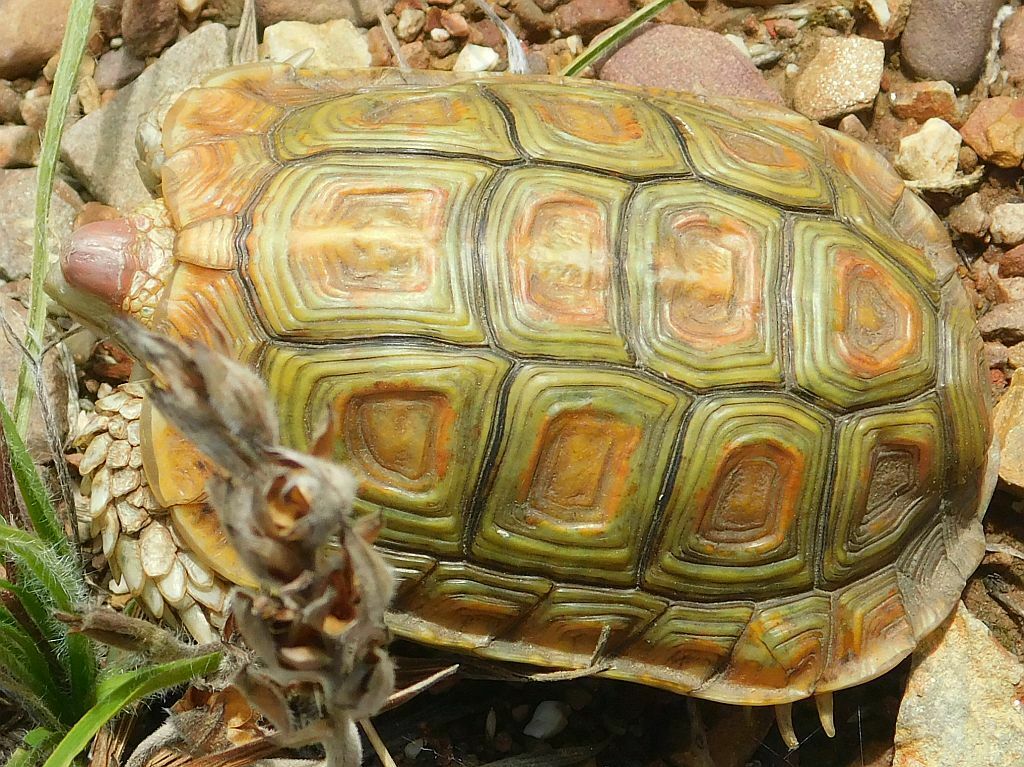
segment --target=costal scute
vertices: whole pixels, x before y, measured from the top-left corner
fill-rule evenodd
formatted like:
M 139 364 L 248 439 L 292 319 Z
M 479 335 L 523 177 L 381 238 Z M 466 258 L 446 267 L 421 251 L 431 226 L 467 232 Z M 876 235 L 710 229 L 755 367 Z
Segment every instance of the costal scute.
M 327 411 L 337 411 L 344 427 L 335 453 L 360 479 L 359 510 L 383 514 L 382 548 L 400 578 L 390 624 L 399 635 L 492 658 L 599 673 L 724 702 L 775 705 L 859 684 L 893 667 L 949 613 L 985 548 L 980 521 L 995 481 L 988 392 L 972 305 L 955 272 L 956 257 L 939 221 L 870 150 L 789 112 L 753 102 L 721 102 L 582 81 L 383 71 L 320 73 L 266 64 L 226 70 L 181 96 L 165 118 L 161 175 L 166 212 L 80 230 L 53 278 L 57 299 L 96 325 L 112 310 L 129 312 L 161 332 L 210 345 L 254 366 L 271 386 L 287 442 L 304 448 Z M 142 459 L 149 488 L 197 559 L 236 583 L 247 580 L 203 506 L 203 459 L 147 406 L 142 415 Z

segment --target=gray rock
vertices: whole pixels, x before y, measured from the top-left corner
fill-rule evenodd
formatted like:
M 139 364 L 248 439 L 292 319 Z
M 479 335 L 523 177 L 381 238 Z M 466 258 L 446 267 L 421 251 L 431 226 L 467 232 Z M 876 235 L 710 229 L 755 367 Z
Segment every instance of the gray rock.
M 23 76 L 34 76 L 60 47 L 70 0 L 0 0 L 0 77 L 11 79 Z
M 661 88 L 717 96 L 753 99 L 782 104 L 782 98 L 765 80 L 752 61 L 722 35 L 711 31 L 665 24 L 652 25 L 617 50 L 600 68 L 600 79 L 635 86 Z
M 0 354 L 5 362 L 0 368 L 0 396 L 9 407 L 13 407 L 16 395 L 20 367 L 21 353 L 19 346 L 10 339 L 6 331 L 8 324 L 19 339 L 24 337 L 27 309 L 12 295 L 11 286 L 5 286 L 4 292 L 0 292 Z M 67 435 L 69 420 L 69 406 L 74 407 L 78 401 L 70 397 L 69 380 L 74 380 L 68 374 L 64 359 L 68 359 L 61 344 L 53 345 L 45 356 L 41 367 L 44 392 L 51 406 L 58 438 L 63 442 Z M 25 437 L 29 452 L 37 463 L 47 462 L 53 458 L 37 401 L 31 411 L 28 431 Z M 27 292 L 27 282 L 18 286 Z
M 921 80 L 945 80 L 959 88 L 967 88 L 975 83 L 980 73 L 989 47 L 992 24 L 1002 0 L 914 0 L 901 40 L 902 60 L 911 73 Z
M 1024 341 L 1024 301 L 1015 301 L 1009 303 L 997 304 L 979 319 L 978 326 L 983 338 L 987 340 L 995 340 L 1000 341 L 1009 346 Z
M 301 21 L 317 24 L 336 19 L 346 19 L 364 28 L 376 24 L 376 0 L 256 0 L 257 22 L 261 28 L 283 21 Z M 203 11 L 203 16 L 230 26 L 238 26 L 243 3 L 239 0 L 206 0 Z M 382 0 L 381 4 L 385 13 L 391 12 L 396 0 Z
M 122 90 L 105 106 L 81 119 L 66 132 L 62 147 L 62 157 L 97 199 L 124 210 L 129 209 L 152 198 L 137 172 L 135 141 L 138 126 L 143 118 L 166 103 L 168 98 L 182 91 L 204 74 L 228 65 L 230 58 L 230 43 L 227 29 L 218 23 L 201 27 L 165 52 L 155 64 Z
M 0 170 L 0 279 L 8 281 L 19 280 L 29 276 L 31 269 L 32 243 L 37 169 L 30 168 L 15 170 Z M 76 214 L 84 203 L 74 190 L 62 180 L 57 178 L 50 208 L 50 222 L 51 242 L 54 250 L 70 236 Z
M 1016 688 L 1021 682 L 1024 671 L 1020 663 L 997 642 L 983 623 L 969 613 L 961 602 L 954 615 L 918 647 L 914 654 L 912 668 L 896 726 L 894 767 L 1007 767 L 1024 764 L 1024 713 L 1019 704 Z
M 143 71 L 145 67 L 145 62 L 131 54 L 126 47 L 107 51 L 98 60 L 93 77 L 99 91 L 120 89 L 138 77 Z
M 957 233 L 981 239 L 988 230 L 991 219 L 980 194 L 974 193 L 969 196 L 960 204 L 951 209 L 947 222 Z

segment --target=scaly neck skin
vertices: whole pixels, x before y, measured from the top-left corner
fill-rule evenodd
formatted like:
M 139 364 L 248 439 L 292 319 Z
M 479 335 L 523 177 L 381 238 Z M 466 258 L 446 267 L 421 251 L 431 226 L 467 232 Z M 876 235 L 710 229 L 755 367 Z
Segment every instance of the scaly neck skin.
M 131 316 L 149 326 L 173 265 L 174 232 L 162 202 L 153 201 L 123 218 L 90 223 L 76 230 L 47 279 L 47 292 L 80 321 L 105 333 L 110 333 L 109 319 L 116 312 Z

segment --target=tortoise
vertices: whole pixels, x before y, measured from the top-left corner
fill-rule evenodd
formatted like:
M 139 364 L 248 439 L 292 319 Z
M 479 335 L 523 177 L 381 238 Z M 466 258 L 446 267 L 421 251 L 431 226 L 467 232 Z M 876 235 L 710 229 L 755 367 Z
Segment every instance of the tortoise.
M 390 625 L 398 635 L 480 656 L 559 669 L 581 669 L 721 702 L 776 706 L 864 683 L 893 667 L 948 615 L 984 551 L 981 517 L 992 492 L 998 455 L 990 425 L 990 396 L 972 304 L 957 274 L 958 260 L 940 221 L 871 149 L 776 106 L 555 78 L 368 70 L 325 73 L 266 63 L 227 69 L 182 95 L 167 113 L 157 160 L 164 207 L 80 228 L 51 278 L 51 293 L 75 315 L 100 328 L 112 313 L 129 313 L 163 333 L 208 345 L 256 367 L 275 397 L 286 441 L 307 447 L 319 415 L 332 408 L 344 425 L 334 453 L 359 479 L 358 510 L 383 515 L 379 545 L 400 579 Z M 194 554 L 234 583 L 247 580 L 203 506 L 203 459 L 148 406 L 142 414 L 145 478 Z

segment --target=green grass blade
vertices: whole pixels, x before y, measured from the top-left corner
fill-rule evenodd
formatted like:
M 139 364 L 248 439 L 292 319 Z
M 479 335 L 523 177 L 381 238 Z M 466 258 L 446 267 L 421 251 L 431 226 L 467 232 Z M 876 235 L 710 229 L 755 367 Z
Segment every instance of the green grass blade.
M 33 256 L 29 313 L 25 345 L 34 362 L 41 357 L 46 308 L 43 284 L 48 262 L 48 239 L 50 202 L 60 142 L 70 98 L 76 87 L 76 75 L 85 46 L 93 13 L 94 0 L 72 0 L 67 20 L 60 59 L 55 76 L 50 99 L 39 161 L 33 242 Z M 15 420 L 21 433 L 26 433 L 31 404 L 34 397 L 33 367 L 27 359 L 22 361 L 15 407 Z
M 44 599 L 34 589 L 0 579 L 0 590 L 5 590 L 15 595 L 26 613 L 36 627 L 40 635 L 49 647 L 56 648 L 63 643 L 67 635 L 66 626 L 54 618 L 52 605 L 47 605 Z M 21 577 L 31 580 L 31 575 L 27 573 Z M 60 651 L 54 649 L 55 654 Z
M 40 727 L 27 732 L 23 738 L 24 745 L 16 749 L 7 760 L 5 767 L 35 767 L 41 763 L 43 757 L 59 740 L 60 734 L 45 728 Z
M 0 401 L 0 422 L 8 447 L 12 472 L 20 490 L 28 513 L 37 534 L 46 542 L 53 546 L 63 555 L 71 556 L 71 547 L 62 525 L 41 478 L 7 408 Z
M 599 41 L 591 44 L 588 48 L 568 65 L 561 73 L 565 76 L 576 76 L 611 52 L 623 42 L 639 27 L 652 19 L 672 4 L 676 0 L 656 0 L 641 8 L 615 27 Z
M 104 681 L 97 704 L 80 719 L 57 746 L 45 763 L 43 767 L 70 767 L 77 756 L 87 748 L 91 740 L 104 724 L 124 709 L 141 699 L 162 689 L 184 683 L 195 677 L 213 672 L 220 666 L 221 653 L 212 653 L 198 658 L 181 660 L 127 672 Z

